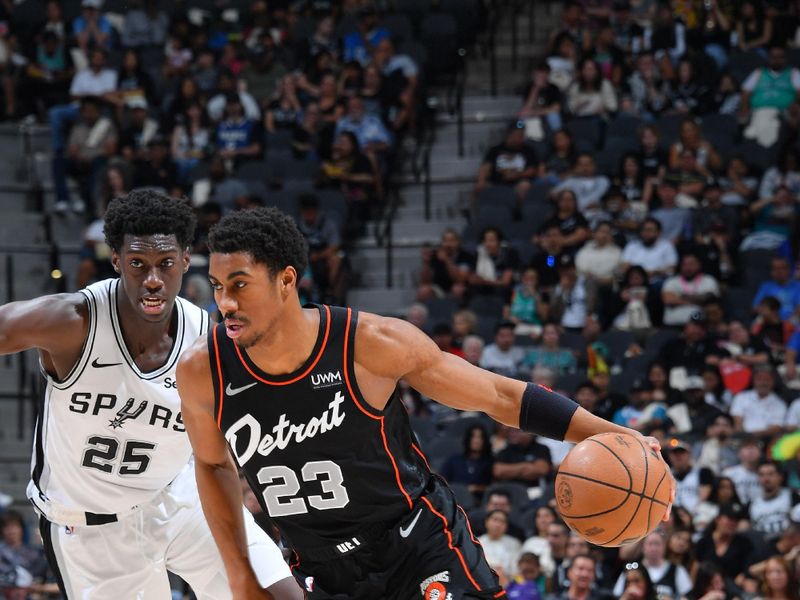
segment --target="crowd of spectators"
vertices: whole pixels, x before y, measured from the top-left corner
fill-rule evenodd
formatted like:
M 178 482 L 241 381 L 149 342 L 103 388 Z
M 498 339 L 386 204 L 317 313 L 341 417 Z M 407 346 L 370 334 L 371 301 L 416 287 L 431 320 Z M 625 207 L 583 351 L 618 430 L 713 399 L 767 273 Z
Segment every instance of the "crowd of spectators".
M 272 203 L 299 218 L 302 204 L 303 230 L 311 241 L 313 257 L 306 290 L 310 298 L 344 301 L 346 246 L 361 235 L 368 220 L 382 209 L 391 170 L 406 135 L 416 131 L 425 49 L 416 39 L 412 22 L 407 18 L 391 31 L 382 24 L 383 13 L 375 3 L 362 0 L 339 2 L 281 1 L 170 3 L 153 0 L 114 1 L 80 0 L 73 2 L 27 0 L 0 3 L 0 79 L 4 100 L 1 118 L 48 123 L 52 134 L 52 179 L 55 192 L 54 213 L 83 215 L 88 224 L 100 218 L 109 199 L 134 187 L 154 187 L 188 199 L 206 219 L 243 207 Z M 98 236 L 100 225 L 89 228 L 79 285 L 104 274 L 107 252 Z M 417 59 L 400 50 L 403 43 L 410 44 Z
M 596 414 L 660 439 L 678 485 L 673 516 L 640 543 L 618 549 L 592 548 L 567 528 L 554 511 L 552 480 L 569 446 L 499 427 L 479 415 L 457 415 L 406 389 L 402 393 L 423 446 L 461 498 L 492 566 L 502 575 L 511 598 L 740 599 L 798 598 L 800 575 L 800 382 L 797 364 L 800 336 L 798 116 L 800 112 L 800 4 L 781 0 L 637 0 L 586 0 L 561 2 L 562 15 L 521 94 L 519 110 L 499 141 L 486 152 L 476 179 L 466 229 L 445 231 L 440 244 L 424 249 L 417 301 L 407 318 L 429 333 L 440 347 L 485 368 L 562 391 Z

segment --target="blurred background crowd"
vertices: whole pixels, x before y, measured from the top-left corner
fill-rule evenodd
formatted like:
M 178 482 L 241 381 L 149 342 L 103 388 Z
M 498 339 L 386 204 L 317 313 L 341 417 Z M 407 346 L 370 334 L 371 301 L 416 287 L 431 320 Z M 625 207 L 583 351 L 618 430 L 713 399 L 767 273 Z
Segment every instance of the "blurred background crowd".
M 481 140 L 488 149 L 460 208 L 467 227 L 455 225 L 421 253 L 415 300 L 404 315 L 446 350 L 487 369 L 560 390 L 596 414 L 660 439 L 679 486 L 672 517 L 642 542 L 619 549 L 592 548 L 568 530 L 553 509 L 553 475 L 570 446 L 500 427 L 480 414 L 457 414 L 404 387 L 400 394 L 431 466 L 451 483 L 493 565 L 513 599 L 798 599 L 800 595 L 800 370 L 800 270 L 797 265 L 800 186 L 800 3 L 784 0 L 587 0 L 547 3 L 560 17 L 519 92 L 518 110 L 498 139 Z M 365 276 L 350 265 L 349 254 L 391 203 L 400 166 L 431 126 L 432 85 L 446 86 L 459 67 L 457 47 L 471 48 L 498 2 L 268 0 L 0 2 L 0 108 L 3 120 L 48 126 L 53 219 L 81 215 L 86 223 L 75 287 L 111 275 L 101 218 L 108 200 L 137 186 L 156 187 L 188 199 L 200 219 L 184 295 L 214 311 L 204 275 L 207 231 L 226 211 L 273 204 L 295 216 L 310 246 L 310 266 L 301 283 L 305 300 L 344 303 L 351 280 Z M 54 592 L 26 519 L 7 510 L 0 531 L 0 590 L 13 599 Z

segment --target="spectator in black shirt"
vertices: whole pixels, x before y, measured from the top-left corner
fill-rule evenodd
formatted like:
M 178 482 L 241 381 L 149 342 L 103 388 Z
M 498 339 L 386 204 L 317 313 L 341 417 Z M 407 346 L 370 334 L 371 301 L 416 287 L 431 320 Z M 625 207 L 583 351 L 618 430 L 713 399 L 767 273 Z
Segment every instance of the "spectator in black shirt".
M 676 77 L 667 87 L 667 97 L 671 105 L 671 109 L 674 113 L 701 115 L 709 111 L 710 107 L 710 97 L 711 89 L 695 72 L 695 67 L 689 59 L 683 58 L 678 65 Z
M 557 227 L 561 236 L 560 243 L 563 252 L 573 255 L 579 250 L 590 236 L 588 221 L 578 209 L 577 200 L 574 191 L 565 189 L 560 192 L 555 200 L 556 210 L 554 215 L 543 224 L 541 230 L 545 231 Z
M 466 485 L 470 492 L 478 499 L 482 497 L 485 490 L 492 483 L 492 475 L 493 459 L 491 451 L 491 442 L 487 433 L 482 425 L 474 425 L 466 429 L 463 438 L 463 451 L 448 458 L 441 470 L 441 474 L 449 483 L 460 483 Z
M 679 367 L 683 367 L 691 372 L 701 372 L 706 364 L 719 364 L 721 358 L 728 356 L 728 352 L 718 347 L 715 340 L 709 335 L 707 329 L 708 323 L 704 313 L 696 310 L 684 327 L 682 336 L 668 342 L 661 351 L 661 357 L 668 370 Z
M 654 177 L 658 178 L 662 177 L 666 170 L 668 163 L 668 154 L 659 144 L 659 136 L 658 131 L 654 125 L 646 125 L 641 130 L 639 138 L 640 140 L 640 148 L 638 155 L 644 177 Z
M 457 231 L 448 229 L 443 232 L 439 247 L 434 249 L 426 248 L 423 254 L 423 264 L 420 276 L 421 281 L 418 291 L 418 299 L 423 301 L 435 297 L 442 297 L 446 295 L 451 295 L 458 299 L 463 299 L 467 281 L 474 258 L 461 247 L 461 241 Z
M 558 87 L 549 82 L 551 68 L 545 60 L 536 65 L 532 74 L 531 82 L 526 85 L 522 93 L 524 103 L 518 114 L 520 119 L 526 119 L 538 117 L 546 120 L 547 124 L 553 132 L 561 129 L 562 94 Z
M 146 100 L 142 97 L 135 96 L 129 99 L 126 103 L 129 110 L 129 125 L 122 131 L 119 142 L 121 155 L 128 161 L 132 162 L 144 160 L 147 152 L 149 142 L 158 134 L 159 127 L 157 121 L 148 117 L 148 106 Z
M 494 478 L 498 481 L 510 481 L 529 486 L 538 486 L 541 480 L 549 475 L 552 469 L 551 453 L 548 447 L 538 442 L 533 434 L 509 427 L 507 446 L 496 454 L 493 469 Z
M 530 265 L 537 272 L 540 289 L 549 290 L 554 288 L 559 281 L 558 267 L 561 262 L 561 258 L 564 253 L 563 244 L 563 237 L 559 225 L 555 223 L 543 229 L 537 237 L 537 242 L 539 250 L 534 256 Z
M 178 171 L 176 165 L 170 156 L 169 142 L 163 136 L 156 136 L 149 141 L 146 154 L 143 160 L 139 161 L 136 165 L 134 181 L 134 187 L 155 187 L 160 188 L 170 195 L 181 195 L 182 193 L 178 187 Z
M 264 125 L 267 132 L 272 133 L 279 129 L 291 129 L 299 122 L 302 111 L 302 107 L 296 92 L 296 86 L 294 76 L 290 74 L 281 78 L 275 98 L 269 103 L 266 109 L 264 119 Z
M 707 528 L 704 535 L 695 545 L 695 556 L 698 561 L 707 561 L 719 567 L 728 580 L 732 581 L 747 570 L 753 559 L 754 545 L 745 535 L 738 532 L 740 522 L 748 517 L 743 506 L 737 503 L 721 505 L 719 513 L 712 525 Z
M 301 121 L 294 124 L 292 132 L 292 153 L 294 158 L 298 160 L 317 160 L 320 156 L 320 133 L 322 128 L 321 113 L 319 106 L 316 102 L 310 102 L 306 107 Z
M 503 185 L 513 187 L 521 203 L 531 186 L 531 180 L 537 176 L 539 163 L 536 153 L 530 148 L 525 145 L 524 123 L 517 121 L 508 128 L 504 142 L 489 149 L 485 156 L 480 168 L 477 182 L 474 191 L 476 196 L 489 185 Z

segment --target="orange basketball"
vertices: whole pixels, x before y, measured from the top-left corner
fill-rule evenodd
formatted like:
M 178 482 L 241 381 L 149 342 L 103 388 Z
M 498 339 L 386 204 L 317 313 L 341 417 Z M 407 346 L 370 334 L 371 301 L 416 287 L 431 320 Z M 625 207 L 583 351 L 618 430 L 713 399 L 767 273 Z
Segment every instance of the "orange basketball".
M 639 439 L 628 434 L 604 433 L 590 437 L 575 446 L 560 465 L 555 481 L 555 495 L 559 513 L 569 527 L 590 543 L 602 546 L 613 547 L 635 542 L 656 528 L 664 516 L 669 502 L 671 482 L 669 468 L 660 456 Z

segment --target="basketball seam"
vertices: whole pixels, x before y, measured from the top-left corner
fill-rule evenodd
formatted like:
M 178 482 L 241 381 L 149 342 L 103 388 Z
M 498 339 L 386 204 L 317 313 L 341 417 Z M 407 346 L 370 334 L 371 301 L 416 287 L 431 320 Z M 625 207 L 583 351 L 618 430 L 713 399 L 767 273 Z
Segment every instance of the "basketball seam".
M 616 453 L 613 449 L 599 441 L 595 439 L 589 438 L 587 440 L 598 444 L 605 448 L 618 460 L 625 470 L 629 480 L 628 491 L 632 491 L 633 484 L 633 480 L 632 475 L 628 467 L 625 463 Z
M 601 545 L 605 546 L 614 542 L 622 536 L 635 519 L 642 505 L 647 487 L 647 483 L 649 472 L 649 462 L 647 456 L 646 451 L 640 441 L 636 439 L 643 451 L 645 460 L 645 472 L 641 494 L 637 494 L 631 489 L 631 493 L 639 496 L 639 500 L 637 505 L 630 517 L 628 521 L 619 532 L 618 534 Z M 633 482 L 631 477 L 631 487 Z M 613 453 L 614 450 L 608 449 Z
M 662 506 L 667 506 L 667 503 L 659 500 L 659 499 L 618 486 L 605 481 L 595 479 L 585 476 L 568 472 L 559 471 L 559 476 L 571 477 L 588 481 L 627 493 L 634 496 L 642 497 Z M 579 517 L 568 517 L 571 518 L 581 518 Z

